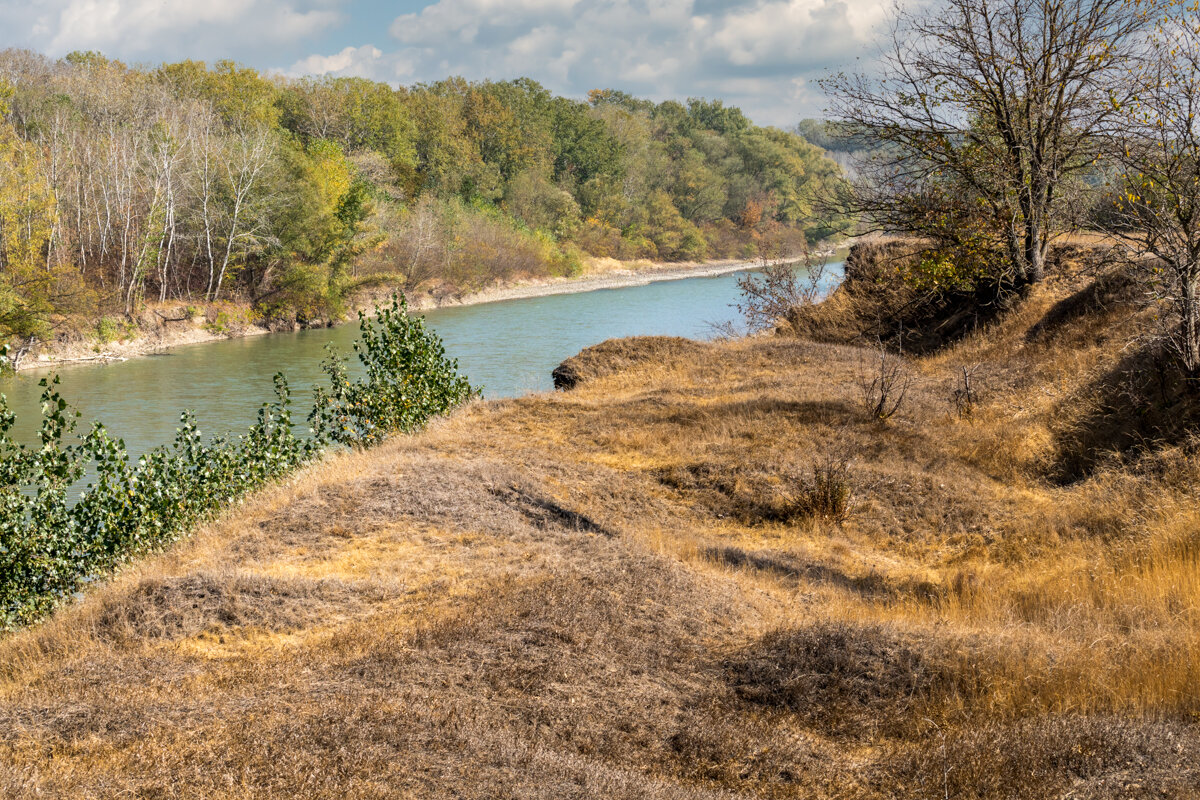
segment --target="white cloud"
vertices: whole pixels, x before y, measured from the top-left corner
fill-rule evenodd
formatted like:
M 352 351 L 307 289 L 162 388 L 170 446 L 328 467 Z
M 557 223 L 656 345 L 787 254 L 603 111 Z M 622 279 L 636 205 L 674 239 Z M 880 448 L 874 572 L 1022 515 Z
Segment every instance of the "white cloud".
M 481 29 L 489 28 L 532 27 L 549 18 L 564 18 L 579 4 L 579 0 L 442 0 L 424 8 L 421 12 L 401 15 L 391 24 L 390 33 L 399 41 L 412 45 L 424 44 L 432 39 L 458 41 L 466 43 L 473 42 Z
M 382 57 L 382 51 L 371 45 L 365 45 L 361 47 L 347 47 L 338 53 L 330 56 L 313 55 L 296 63 L 291 71 L 298 74 L 321 75 L 371 69 L 374 63 Z
M 21 9 L 10 7 L 0 12 L 0 24 L 7 32 L 5 44 L 17 44 L 11 38 L 55 56 L 74 50 L 99 50 L 116 57 L 126 59 L 151 58 L 155 59 L 240 57 L 253 48 L 265 53 L 315 35 L 340 22 L 339 0 L 44 0 Z
M 655 98 L 699 96 L 718 97 L 743 107 L 757 122 L 788 126 L 804 114 L 819 113 L 823 101 L 813 81 L 829 67 L 850 63 L 865 51 L 884 12 L 878 0 L 756 0 L 719 3 L 703 0 L 438 0 L 418 12 L 397 16 L 389 29 L 398 46 L 392 53 L 361 60 L 355 47 L 330 56 L 313 56 L 294 65 L 290 72 L 332 72 L 387 79 L 389 58 L 407 63 L 415 80 L 434 80 L 456 73 L 473 79 L 530 76 L 556 92 L 581 97 L 591 88 L 612 87 Z
M 613 87 L 655 99 L 707 96 L 739 105 L 758 123 L 789 125 L 801 116 L 820 112 L 823 101 L 814 81 L 826 70 L 852 64 L 857 56 L 874 54 L 868 43 L 885 10 L 879 0 L 428 0 L 421 10 L 381 20 L 370 19 L 381 7 L 352 6 L 349 0 L 0 0 L 0 46 L 26 46 L 57 56 L 73 49 L 96 49 L 125 60 L 234 59 L 262 67 L 291 63 L 288 74 L 355 75 L 393 83 L 436 80 L 456 73 L 473 79 L 531 77 L 558 93 L 582 98 L 591 88 Z M 389 44 L 375 38 L 386 25 L 392 37 Z M 338 31 L 347 19 L 356 33 Z
M 869 37 L 871 26 L 883 17 L 882 6 L 876 3 L 869 4 L 870 10 L 840 0 L 786 0 L 782 2 L 768 2 L 746 11 L 725 16 L 712 38 L 712 45 L 723 53 L 730 63 L 739 66 L 781 63 L 810 65 L 827 63 L 837 56 L 839 49 L 851 43 L 864 41 Z
M 370 44 L 359 47 L 347 47 L 338 53 L 329 56 L 313 55 L 294 63 L 285 73 L 294 77 L 306 75 L 325 75 L 362 77 L 394 84 L 398 83 L 412 74 L 414 65 L 400 53 L 386 54 L 376 47 Z

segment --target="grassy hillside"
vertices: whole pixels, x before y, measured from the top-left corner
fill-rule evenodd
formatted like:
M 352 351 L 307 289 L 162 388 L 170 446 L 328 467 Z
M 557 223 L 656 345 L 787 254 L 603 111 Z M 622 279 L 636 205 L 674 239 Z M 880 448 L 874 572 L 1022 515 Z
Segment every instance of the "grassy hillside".
M 643 339 L 600 346 L 574 364 L 572 392 L 471 405 L 421 435 L 329 459 L 249 502 L 159 560 L 139 566 L 42 625 L 0 641 L 0 795 L 18 797 L 960 797 L 1185 797 L 1200 791 L 1200 626 L 1200 509 L 1195 498 L 1200 466 L 1187 433 L 1188 405 L 1134 366 L 1154 312 L 1105 277 L 1103 263 L 1068 252 L 1055 276 L 982 330 L 908 363 L 917 380 L 894 418 L 877 423 L 863 410 L 859 379 L 875 357 L 810 320 L 808 333 L 827 342 L 783 335 L 711 344 Z M 973 367 L 978 395 L 972 414 L 959 416 L 951 399 L 961 365 Z M 836 514 L 841 488 L 851 490 L 848 515 Z

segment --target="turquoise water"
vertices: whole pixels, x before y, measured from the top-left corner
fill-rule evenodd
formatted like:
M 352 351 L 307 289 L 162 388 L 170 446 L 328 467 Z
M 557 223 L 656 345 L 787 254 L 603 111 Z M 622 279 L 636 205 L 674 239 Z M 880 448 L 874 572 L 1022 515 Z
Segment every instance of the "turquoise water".
M 157 355 L 112 364 L 71 366 L 60 369 L 62 395 L 82 413 L 82 424 L 98 419 L 136 455 L 173 438 L 181 409 L 194 409 L 204 433 L 239 432 L 252 424 L 259 404 L 272 398 L 272 375 L 281 371 L 287 374 L 301 419 L 309 407 L 310 386 L 326 383 L 320 368 L 328 343 L 347 353 L 358 333 L 357 324 L 337 328 L 261 336 L 179 347 Z M 448 355 L 458 359 L 460 368 L 489 397 L 508 397 L 552 389 L 551 372 L 556 365 L 586 347 L 610 338 L 644 335 L 671 335 L 705 339 L 715 335 L 713 324 L 736 321 L 736 274 L 656 282 L 637 286 L 424 311 L 428 324 L 445 340 Z M 38 420 L 39 372 L 0 377 L 0 389 L 17 415 L 17 440 L 32 442 Z M 840 264 L 825 273 L 831 285 L 840 275 Z

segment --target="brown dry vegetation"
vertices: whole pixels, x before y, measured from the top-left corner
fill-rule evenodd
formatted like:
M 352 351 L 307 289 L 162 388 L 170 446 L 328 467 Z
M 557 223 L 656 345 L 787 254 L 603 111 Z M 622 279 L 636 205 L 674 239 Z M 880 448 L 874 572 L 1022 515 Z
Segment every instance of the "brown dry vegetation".
M 629 368 L 605 371 L 596 352 L 578 361 L 589 372 L 573 392 L 472 405 L 421 434 L 368 453 L 335 456 L 229 514 L 162 558 L 138 566 L 39 627 L 0 641 L 0 795 L 16 797 L 831 797 L 838 798 L 1185 797 L 1200 794 L 1200 511 L 1196 489 L 1200 471 L 1177 387 L 1151 381 L 1142 339 L 1152 316 L 1122 284 L 1071 263 L 996 323 L 910 365 L 919 378 L 902 410 L 885 425 L 871 420 L 858 401 L 859 348 L 780 336 L 704 345 L 660 341 L 607 345 Z M 849 517 L 818 513 L 810 494 L 823 465 L 845 461 L 852 496 Z M 959 418 L 950 399 L 960 365 L 974 366 L 981 392 L 971 417 Z

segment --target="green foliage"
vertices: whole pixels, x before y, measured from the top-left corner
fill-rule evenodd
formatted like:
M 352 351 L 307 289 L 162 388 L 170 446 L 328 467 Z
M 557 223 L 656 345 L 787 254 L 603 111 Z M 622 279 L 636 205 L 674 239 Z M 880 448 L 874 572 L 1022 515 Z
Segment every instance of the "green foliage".
M 274 82 L 254 69 L 226 59 L 218 61 L 210 69 L 204 62 L 188 61 L 164 65 L 158 71 L 159 76 L 181 96 L 209 102 L 227 126 L 234 128 L 247 128 L 259 126 L 276 127 L 281 119 L 278 105 L 279 91 Z
M 320 265 L 300 262 L 286 266 L 276 281 L 270 294 L 260 299 L 257 308 L 263 319 L 305 322 L 320 318 L 325 314 L 330 304 L 330 289 L 327 275 Z
M 659 190 L 651 194 L 647 204 L 645 222 L 643 229 L 645 236 L 653 242 L 659 257 L 671 260 L 699 260 L 705 257 L 707 250 L 707 243 L 699 228 L 683 217 L 666 192 Z
M 390 306 L 377 307 L 374 322 L 360 312 L 360 339 L 353 347 L 365 375 L 363 380 L 351 383 L 344 358 L 333 352 L 324 365 L 332 386 L 329 392 L 320 392 L 311 419 L 316 430 L 328 433 L 330 440 L 346 445 L 369 446 L 392 434 L 413 432 L 432 418 L 469 399 L 477 393 L 457 371 L 457 362 L 447 358 L 441 340 L 426 329 L 422 318 L 409 316 L 403 295 L 395 295 Z
M 96 323 L 96 334 L 98 341 L 102 344 L 107 344 L 116 341 L 123 341 L 133 334 L 136 326 L 125 320 L 113 317 L 103 317 Z
M 416 128 L 411 111 L 405 104 L 405 93 L 394 90 L 387 85 L 358 78 L 326 78 L 303 78 L 284 87 L 279 100 L 282 126 L 305 139 L 328 139 L 336 142 L 348 153 L 366 150 L 377 152 L 385 158 L 398 182 L 411 189 L 416 175 Z
M 511 182 L 503 204 L 504 210 L 533 230 L 543 230 L 559 238 L 569 238 L 579 224 L 581 211 L 578 203 L 571 193 L 555 185 L 539 173 L 524 173 Z
M 738 108 L 726 107 L 721 100 L 711 101 L 693 98 L 688 101 L 687 115 L 698 127 L 715 131 L 719 134 L 724 135 L 741 132 L 751 127 L 751 123 Z
M 326 366 L 333 383 L 330 391 L 318 390 L 309 437 L 298 435 L 292 417 L 290 388 L 282 374 L 274 376 L 276 400 L 262 405 L 256 422 L 242 436 L 205 440 L 191 412 L 182 413 L 174 442 L 152 450 L 132 464 L 123 444 L 97 422 L 82 438 L 73 437 L 78 417 L 57 390 L 58 378 L 42 379 L 42 419 L 36 447 L 18 443 L 10 435 L 16 420 L 0 394 L 0 629 L 28 623 L 122 563 L 177 539 L 192 526 L 261 486 L 310 462 L 334 442 L 366 447 L 393 433 L 412 431 L 475 394 L 420 319 L 407 316 L 403 298 L 394 298 L 391 306 L 377 309 L 379 325 L 361 318 L 362 340 L 354 346 L 367 378 L 351 383 L 342 360 L 333 357 Z M 67 493 L 86 475 L 93 476 L 74 503 Z
M 996 227 L 986 205 L 964 199 L 966 192 L 956 193 L 952 187 L 932 189 L 903 199 L 911 218 L 919 221 L 930 244 L 915 258 L 897 266 L 904 281 L 918 291 L 932 293 L 969 293 L 987 287 L 994 287 L 1011 278 L 1011 266 L 1005 257 L 1005 242 L 995 234 Z
M 51 236 L 55 214 L 53 199 L 40 173 L 37 148 L 20 137 L 12 126 L 0 118 L 0 338 L 14 337 L 28 339 L 45 332 L 48 317 L 52 313 L 55 296 L 59 294 L 59 269 L 47 268 L 43 252 Z M 13 90 L 5 84 L 0 84 L 0 109 L 6 109 Z

